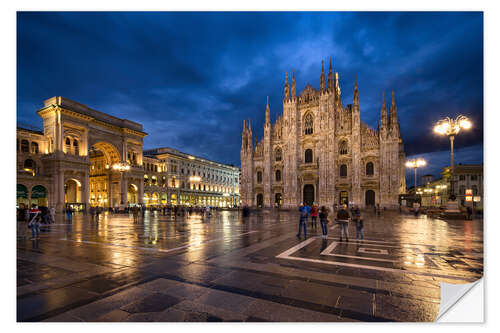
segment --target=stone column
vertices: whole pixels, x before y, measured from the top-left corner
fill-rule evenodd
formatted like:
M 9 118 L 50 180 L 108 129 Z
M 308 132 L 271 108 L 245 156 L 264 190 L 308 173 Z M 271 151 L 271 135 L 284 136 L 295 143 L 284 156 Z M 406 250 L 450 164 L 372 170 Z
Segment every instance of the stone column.
M 88 210 L 90 206 L 90 197 L 89 199 L 90 191 L 90 183 L 89 174 L 87 173 L 85 173 L 83 180 L 84 180 L 83 195 L 83 203 L 85 203 L 85 212 L 88 212 Z
M 57 199 L 56 202 L 56 211 L 59 212 L 64 212 L 65 208 L 64 195 L 64 172 L 61 170 L 59 170 L 57 175 L 56 186 L 56 191 L 55 195 Z
M 144 195 L 144 178 L 143 178 L 138 181 L 139 185 L 138 201 L 141 205 L 142 204 L 144 203 L 143 199 Z
M 128 188 L 127 183 L 128 183 L 126 174 L 123 172 L 121 172 L 121 183 L 120 204 L 127 205 L 127 194 Z

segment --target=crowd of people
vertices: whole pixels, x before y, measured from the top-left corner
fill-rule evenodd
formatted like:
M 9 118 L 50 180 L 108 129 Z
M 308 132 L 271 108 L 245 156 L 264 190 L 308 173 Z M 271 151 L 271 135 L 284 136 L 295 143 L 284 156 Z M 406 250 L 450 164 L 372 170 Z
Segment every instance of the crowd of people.
M 349 241 L 348 226 L 350 222 L 354 223 L 356 228 L 356 239 L 364 240 L 363 219 L 359 207 L 355 206 L 352 206 L 349 213 L 346 203 L 339 207 L 335 204 L 333 208 L 334 222 L 339 225 L 339 241 L 342 241 L 344 237 L 347 242 Z M 328 224 L 333 223 L 329 217 L 330 209 L 325 206 L 320 207 L 315 203 L 311 206 L 304 203 L 299 207 L 300 216 L 299 221 L 299 228 L 297 236 L 300 240 L 302 232 L 307 239 L 307 226 L 309 217 L 311 217 L 311 228 L 316 229 L 318 216 L 322 231 L 322 237 L 326 238 L 328 234 Z

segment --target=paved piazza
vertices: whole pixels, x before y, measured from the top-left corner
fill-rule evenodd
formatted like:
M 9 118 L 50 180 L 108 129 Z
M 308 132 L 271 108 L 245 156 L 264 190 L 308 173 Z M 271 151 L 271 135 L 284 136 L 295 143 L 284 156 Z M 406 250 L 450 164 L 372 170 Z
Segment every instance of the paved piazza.
M 308 238 L 297 239 L 298 212 L 259 212 L 243 219 L 238 211 L 220 211 L 206 219 L 195 213 L 188 217 L 163 216 L 159 212 L 149 213 L 137 224 L 130 215 L 119 214 L 101 216 L 99 223 L 93 222 L 86 216 L 76 215 L 71 224 L 58 215 L 56 224 L 42 228 L 40 241 L 32 241 L 24 223 L 19 223 L 17 247 L 17 321 L 307 321 L 435 321 L 440 301 L 440 282 L 457 283 L 472 282 L 483 275 L 483 220 L 465 221 L 445 221 L 384 212 L 380 218 L 365 212 L 365 241 L 356 242 L 354 226 L 349 226 L 350 242 L 338 241 L 338 227 L 330 224 L 328 239 L 322 239 L 320 226 L 313 230 L 308 224 Z

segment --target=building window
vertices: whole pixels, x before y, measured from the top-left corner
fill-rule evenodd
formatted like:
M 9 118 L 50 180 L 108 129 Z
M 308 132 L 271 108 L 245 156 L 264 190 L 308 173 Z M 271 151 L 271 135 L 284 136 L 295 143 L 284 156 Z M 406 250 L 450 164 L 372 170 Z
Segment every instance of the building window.
M 29 151 L 29 142 L 26 140 L 22 140 L 21 143 L 21 151 L 24 152 L 28 153 Z
M 275 174 L 275 178 L 277 182 L 280 182 L 281 180 L 281 172 L 280 170 L 276 170 Z
M 31 153 L 34 154 L 38 154 L 39 150 L 39 147 L 37 142 L 32 142 L 31 145 Z
M 257 181 L 258 183 L 262 183 L 262 173 L 263 172 L 259 171 L 257 173 Z
M 275 154 L 275 160 L 277 161 L 281 161 L 282 159 L 282 153 L 281 149 L 277 148 L 279 149 L 276 149 Z
M 366 165 L 366 176 L 373 176 L 374 172 L 374 166 L 372 162 L 368 162 Z
M 478 193 L 478 189 L 476 185 L 473 185 L 471 186 L 473 191 L 473 195 L 477 195 Z
M 66 149 L 66 153 L 70 153 L 71 149 L 71 142 L 70 138 L 67 137 L 65 140 Z
M 73 146 L 74 152 L 75 155 L 79 155 L 79 145 L 78 140 L 75 139 L 73 142 Z
M 345 178 L 347 177 L 347 165 L 343 164 L 340 167 L 340 177 Z
M 304 121 L 304 134 L 307 135 L 313 134 L 313 117 L 311 113 L 309 113 L 305 116 Z
M 346 155 L 348 153 L 348 149 L 347 142 L 343 140 L 339 144 L 339 154 L 342 155 Z
M 312 149 L 307 149 L 305 152 L 305 163 L 312 163 L 313 159 L 313 154 Z
M 28 159 L 24 161 L 24 170 L 30 172 L 34 176 L 36 172 L 36 164 L 32 159 Z
M 459 189 L 459 194 L 464 195 L 465 195 L 465 193 L 466 189 L 464 185 L 461 185 Z
M 470 177 L 472 182 L 473 181 L 477 181 L 478 180 L 478 176 L 476 175 L 472 175 Z
M 465 181 L 465 175 L 459 175 L 459 180 L 461 181 Z

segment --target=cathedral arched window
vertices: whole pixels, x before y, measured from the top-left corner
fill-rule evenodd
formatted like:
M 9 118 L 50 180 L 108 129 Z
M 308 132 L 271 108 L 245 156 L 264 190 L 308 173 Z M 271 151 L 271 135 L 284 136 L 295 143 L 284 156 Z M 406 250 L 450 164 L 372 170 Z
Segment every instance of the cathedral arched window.
M 282 153 L 281 149 L 277 148 L 279 149 L 276 149 L 275 154 L 275 160 L 277 161 L 281 161 L 282 159 Z
M 313 161 L 313 154 L 312 149 L 307 149 L 305 152 L 305 163 L 312 163 Z
M 373 176 L 374 172 L 374 166 L 372 162 L 368 162 L 366 165 L 366 176 Z
M 263 172 L 259 171 L 257 173 L 257 183 L 262 183 L 262 173 Z
M 340 167 L 340 177 L 345 178 L 347 177 L 347 165 L 343 164 Z
M 304 121 L 304 134 L 307 135 L 313 134 L 313 117 L 311 113 L 309 113 L 305 116 Z
M 342 155 L 346 155 L 348 152 L 348 148 L 347 141 L 344 141 L 344 140 L 339 143 L 339 154 Z
M 275 180 L 278 182 L 282 181 L 281 180 L 281 172 L 280 170 L 276 170 L 275 175 Z

